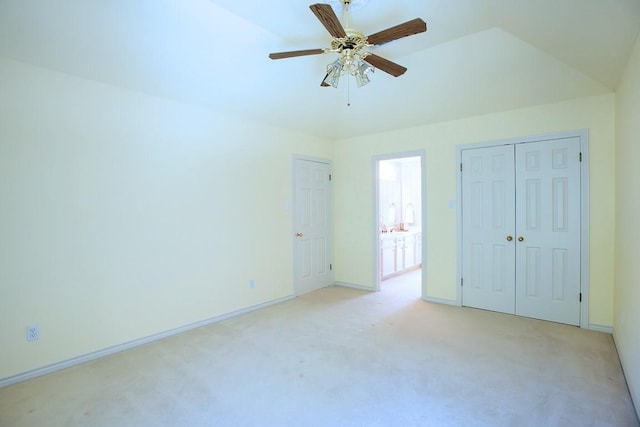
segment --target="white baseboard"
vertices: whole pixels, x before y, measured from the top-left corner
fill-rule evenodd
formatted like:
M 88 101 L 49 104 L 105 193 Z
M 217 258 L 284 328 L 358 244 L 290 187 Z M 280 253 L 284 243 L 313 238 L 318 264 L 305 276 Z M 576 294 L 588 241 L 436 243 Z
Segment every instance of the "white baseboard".
M 608 326 L 604 326 L 595 324 L 588 324 L 587 329 L 595 331 L 602 332 L 610 334 L 613 334 L 613 328 Z
M 625 361 L 624 356 L 621 352 L 616 341 L 616 337 L 614 332 L 613 336 L 613 340 L 616 351 L 625 380 L 632 402 L 635 411 L 638 419 L 640 422 L 640 395 L 635 392 L 634 384 L 629 382 L 629 380 L 626 375 L 625 368 L 627 365 Z
M 356 289 L 370 292 L 374 292 L 374 289 L 371 287 L 367 287 L 360 285 L 344 282 L 334 282 L 334 286 L 339 286 Z
M 429 297 L 423 297 L 423 300 L 429 302 L 441 304 L 454 306 L 458 307 L 460 306 L 456 300 L 452 300 L 444 299 Z
M 292 296 L 281 298 L 204 320 L 135 340 L 100 350 L 42 367 L 6 378 L 0 380 L 0 388 L 4 387 L 58 371 L 127 350 L 142 345 L 208 325 L 255 311 L 290 300 L 294 298 L 293 294 Z

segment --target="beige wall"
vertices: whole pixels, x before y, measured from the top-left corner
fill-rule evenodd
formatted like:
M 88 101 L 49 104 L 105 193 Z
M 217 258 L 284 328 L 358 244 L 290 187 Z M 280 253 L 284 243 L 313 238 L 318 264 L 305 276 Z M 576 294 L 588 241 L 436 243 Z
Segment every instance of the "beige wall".
M 618 90 L 616 108 L 616 220 L 614 326 L 614 336 L 630 390 L 640 417 L 640 280 L 639 276 L 640 234 L 640 113 L 640 39 L 638 39 L 623 80 Z
M 426 243 L 427 263 L 426 267 L 428 296 L 437 299 L 456 300 L 456 210 L 449 207 L 449 201 L 456 199 L 456 145 L 582 129 L 589 129 L 591 222 L 590 233 L 590 324 L 609 327 L 613 326 L 613 317 L 614 179 L 615 97 L 611 94 L 472 118 L 338 141 L 335 145 L 334 163 L 335 235 L 335 281 L 373 288 L 374 278 L 373 201 L 372 156 L 412 150 L 424 150 L 426 154 L 426 222 L 424 227 Z
M 0 379 L 94 351 L 291 295 L 293 290 L 292 275 L 291 213 L 284 208 L 291 196 L 291 166 L 293 153 L 332 158 L 331 144 L 319 139 L 242 121 L 193 107 L 67 76 L 0 58 L 0 343 Z M 24 327 L 37 323 L 41 330 L 41 340 L 27 344 Z M 255 289 L 249 289 L 249 279 L 255 279 Z
M 335 257 L 335 280 L 367 287 L 373 286 L 373 216 L 372 155 L 415 150 L 426 151 L 427 193 L 426 232 L 429 297 L 455 300 L 456 284 L 456 213 L 448 204 L 456 198 L 455 145 L 586 128 L 590 131 L 591 205 L 591 267 L 590 324 L 613 326 L 614 214 L 614 95 L 606 95 L 340 141 L 332 145 L 323 140 L 239 120 L 213 112 L 80 79 L 0 58 L 0 236 L 0 337 L 4 348 L 0 355 L 0 379 L 108 347 L 287 296 L 292 295 L 291 240 L 291 215 L 284 207 L 291 196 L 291 157 L 293 153 L 334 159 Z M 637 302 L 637 290 L 617 287 L 616 337 L 631 363 L 638 365 L 637 341 L 629 338 L 640 326 L 627 298 Z M 627 109 L 627 116 L 638 117 L 636 71 L 628 73 L 626 89 L 634 101 Z M 31 343 L 25 342 L 25 326 L 36 323 L 41 326 L 41 340 Z M 639 138 L 633 120 L 619 120 L 617 129 L 629 129 L 628 141 Z M 631 261 L 617 264 L 618 277 L 630 277 Z M 637 146 L 621 141 L 618 156 L 626 157 Z M 624 312 L 626 329 L 618 325 L 619 313 Z M 248 280 L 255 279 L 256 289 L 249 289 Z M 630 213 L 638 206 L 619 206 Z M 264 254 L 280 254 L 276 259 Z

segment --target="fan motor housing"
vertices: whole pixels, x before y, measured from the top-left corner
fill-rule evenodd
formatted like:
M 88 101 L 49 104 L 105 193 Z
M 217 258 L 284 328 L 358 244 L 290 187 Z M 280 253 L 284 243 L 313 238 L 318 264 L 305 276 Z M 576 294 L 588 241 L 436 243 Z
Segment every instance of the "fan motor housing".
M 348 37 L 340 38 L 333 38 L 331 44 L 331 49 L 336 51 L 341 52 L 346 49 L 353 50 L 357 52 L 361 49 L 368 46 L 367 37 L 362 33 L 354 29 L 346 28 L 345 31 Z

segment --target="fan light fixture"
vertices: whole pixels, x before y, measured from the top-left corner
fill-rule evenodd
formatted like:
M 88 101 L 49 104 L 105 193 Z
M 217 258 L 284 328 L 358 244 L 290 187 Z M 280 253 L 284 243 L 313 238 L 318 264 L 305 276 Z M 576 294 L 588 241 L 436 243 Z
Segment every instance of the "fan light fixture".
M 362 87 L 371 82 L 369 75 L 373 73 L 376 69 L 359 59 L 360 58 L 355 59 L 343 56 L 327 66 L 327 74 L 321 85 L 324 86 L 332 86 L 337 89 L 339 80 L 342 75 L 349 74 L 355 77 L 356 81 L 357 87 Z
M 331 44 L 331 48 L 326 50 L 328 52 L 335 52 L 341 55 L 339 59 L 327 65 L 327 73 L 320 86 L 326 87 L 330 86 L 337 88 L 341 76 L 346 75 L 355 76 L 357 87 L 361 87 L 367 85 L 371 81 L 369 75 L 375 71 L 374 67 L 364 62 L 364 60 L 369 53 L 362 49 L 372 46 L 367 41 L 367 37 L 355 30 L 349 28 L 349 10 L 352 0 L 340 0 L 344 7 L 344 21 L 346 37 L 333 37 Z

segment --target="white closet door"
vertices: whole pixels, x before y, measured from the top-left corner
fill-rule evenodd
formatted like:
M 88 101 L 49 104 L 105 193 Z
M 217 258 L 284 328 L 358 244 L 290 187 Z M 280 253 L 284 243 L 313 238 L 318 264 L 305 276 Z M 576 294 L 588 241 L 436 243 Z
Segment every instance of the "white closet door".
M 462 264 L 463 274 L 463 305 L 473 307 L 509 313 L 515 313 L 515 243 L 513 239 L 515 228 L 514 148 L 512 144 L 494 147 L 462 150 L 463 171 L 462 176 L 462 195 L 463 210 L 462 215 L 463 239 Z
M 580 142 L 578 137 L 521 144 L 516 146 L 516 309 L 518 315 L 576 325 L 580 323 L 580 231 L 581 227 L 580 196 Z

